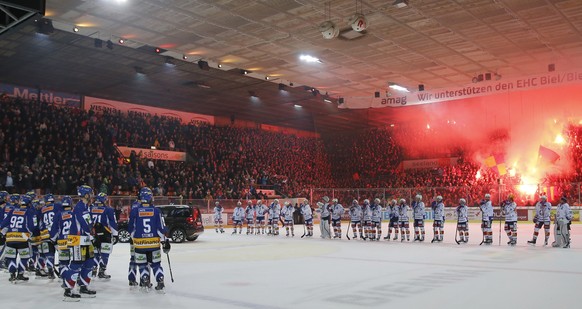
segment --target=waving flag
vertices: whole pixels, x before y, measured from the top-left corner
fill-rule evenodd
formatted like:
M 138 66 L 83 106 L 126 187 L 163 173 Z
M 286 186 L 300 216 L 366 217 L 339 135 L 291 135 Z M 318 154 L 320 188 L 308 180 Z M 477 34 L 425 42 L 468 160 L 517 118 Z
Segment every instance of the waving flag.
M 501 154 L 496 154 L 490 156 L 485 159 L 485 165 L 494 171 L 499 175 L 502 176 L 506 174 L 507 174 L 507 168 L 505 164 L 505 159 L 503 155 Z
M 554 163 L 558 160 L 560 159 L 560 155 L 554 151 L 541 145 L 539 147 L 539 153 L 538 155 L 539 161 L 547 163 Z

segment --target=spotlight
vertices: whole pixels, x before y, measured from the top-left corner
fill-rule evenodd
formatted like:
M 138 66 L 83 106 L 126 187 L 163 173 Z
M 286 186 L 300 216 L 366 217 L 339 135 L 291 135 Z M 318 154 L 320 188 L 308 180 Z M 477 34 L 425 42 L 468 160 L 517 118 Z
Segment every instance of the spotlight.
M 549 64 L 548 67 L 548 72 L 554 72 L 555 70 L 555 64 Z
M 249 74 L 249 71 L 242 69 L 240 71 L 241 74 L 245 75 Z
M 294 104 L 294 107 L 297 108 L 302 108 L 302 105 L 296 104 Z
M 327 95 L 326 97 L 324 97 L 323 101 L 327 103 L 332 103 L 332 99 L 331 101 L 330 99 Z
M 187 60 L 188 59 L 187 55 L 184 54 L 182 57 L 183 60 Z
M 217 65 L 218 68 L 222 68 L 222 65 L 220 64 Z
M 408 6 L 408 1 L 406 0 L 397 0 L 393 3 L 393 7 L 394 6 L 398 8 L 403 8 Z
M 265 80 L 269 80 L 271 78 L 269 76 L 265 76 L 264 78 Z
M 106 43 L 106 47 L 111 50 L 113 49 L 113 42 L 110 40 L 109 39 Z
M 198 65 L 200 69 L 205 71 L 209 71 L 209 66 L 208 62 L 201 60 L 199 60 L 198 63 Z
M 159 54 L 160 52 L 161 54 L 161 49 L 156 47 L 155 50 L 155 52 Z
M 118 41 L 119 44 L 124 44 L 125 42 L 126 41 L 122 38 L 121 37 Z
M 74 32 L 79 32 L 79 28 L 75 26 L 73 29 Z
M 165 59 L 165 64 L 172 66 L 175 66 L 175 64 L 172 57 L 168 56 L 166 56 Z
M 425 89 L 425 88 L 424 84 L 419 84 L 418 87 L 418 91 L 424 91 Z
M 53 33 L 54 33 L 54 28 L 51 20 L 44 18 L 42 18 L 37 21 L 37 32 L 41 34 L 49 35 Z
M 319 90 L 318 90 L 314 88 L 311 90 L 311 92 L 313 96 L 318 96 L 316 95 L 320 94 Z
M 286 85 L 282 83 L 279 83 L 278 85 L 278 89 L 282 91 L 285 91 L 286 89 Z

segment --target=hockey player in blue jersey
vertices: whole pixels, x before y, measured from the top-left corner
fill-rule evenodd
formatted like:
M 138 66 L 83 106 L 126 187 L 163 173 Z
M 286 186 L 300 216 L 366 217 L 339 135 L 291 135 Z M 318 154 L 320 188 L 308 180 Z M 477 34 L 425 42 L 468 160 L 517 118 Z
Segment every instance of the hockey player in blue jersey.
M 93 232 L 93 226 L 89 210 L 91 199 L 93 195 L 93 189 L 85 184 L 77 188 L 77 192 L 81 199 L 73 208 L 72 213 L 72 222 L 69 234 L 67 239 L 70 252 L 71 258 L 68 270 L 63 274 L 66 286 L 64 295 L 66 298 L 70 296 L 78 281 L 79 284 L 79 293 L 85 297 L 95 297 L 96 291 L 89 289 L 89 285 L 91 281 L 91 275 L 94 264 L 94 251 L 92 230 Z
M 58 273 L 63 281 L 62 285 L 65 289 L 65 301 L 78 301 L 81 296 L 73 291 L 73 290 L 67 287 L 64 275 L 69 268 L 70 258 L 70 250 L 68 246 L 68 237 L 73 221 L 73 216 L 72 209 L 73 201 L 70 196 L 64 196 L 61 201 L 61 213 L 55 214 L 51 228 L 49 232 L 49 236 L 52 243 L 56 245 L 58 251 L 59 267 Z
M 456 209 L 457 217 L 457 228 L 460 239 L 459 242 L 462 243 L 467 243 L 469 239 L 468 215 L 468 207 L 464 198 L 459 199 L 459 205 Z
M 242 207 L 242 203 L 239 201 L 233 211 L 233 230 L 232 234 L 236 234 L 237 228 L 238 226 L 240 235 L 242 233 L 243 225 L 244 214 L 244 210 Z
M 137 265 L 135 262 L 135 247 L 133 243 L 134 242 L 130 242 L 130 260 L 128 270 L 128 278 L 130 289 L 138 286 L 137 280 L 138 272 Z M 139 207 L 141 205 L 139 199 L 139 195 L 142 191 L 146 191 L 150 188 L 143 187 L 138 194 L 138 199 L 134 201 L 131 205 L 130 216 L 129 220 L 131 221 L 131 215 L 134 209 Z
M 5 216 L 5 210 L 8 205 L 9 205 L 8 201 L 9 193 L 6 191 L 0 191 L 0 224 L 1 224 Z M 5 238 L 1 233 L 0 235 L 0 269 L 1 269 L 5 268 L 4 259 L 3 260 L 3 255 L 5 244 Z
M 41 218 L 42 218 L 40 235 L 41 239 L 40 251 L 46 263 L 48 276 L 48 279 L 55 279 L 55 247 L 50 238 L 50 231 L 54 222 L 54 218 L 59 215 L 62 209 L 60 203 L 55 203 L 54 196 L 51 194 L 46 194 L 44 198 L 45 205 L 41 208 Z
M 286 235 L 288 238 L 289 234 L 289 230 L 291 230 L 291 234 L 293 238 L 294 236 L 294 221 L 293 214 L 295 210 L 293 206 L 289 202 L 285 202 L 283 207 L 281 211 L 281 217 L 283 218 L 286 231 Z
M 411 206 L 413 211 L 413 217 L 414 223 L 413 223 L 415 234 L 414 241 L 420 241 L 420 242 L 424 241 L 425 237 L 424 219 L 425 213 L 425 206 L 423 201 L 422 203 L 422 195 L 418 194 L 415 197 L 415 201 L 413 201 Z
M 18 194 L 11 194 L 9 198 L 9 202 L 6 202 L 0 215 L 1 221 L 0 219 L 0 224 L 7 218 L 9 213 L 15 208 L 18 208 L 20 205 L 20 195 Z M 8 269 L 8 263 L 3 254 L 3 252 L 0 252 L 0 268 Z M 0 232 L 0 238 L 4 239 L 4 243 L 5 241 L 5 236 L 4 238 Z M 5 244 L 4 247 L 5 249 Z
M 304 223 L 306 228 L 306 232 L 305 236 L 310 237 L 314 236 L 313 235 L 313 212 L 309 204 L 309 200 L 304 198 L 300 206 L 300 211 L 304 219 Z
M 155 277 L 157 284 L 155 288 L 158 291 L 163 292 L 164 288 L 164 273 L 161 264 L 161 254 L 160 245 L 162 244 L 164 253 L 170 252 L 170 244 L 166 236 L 167 231 L 160 210 L 153 205 L 153 195 L 151 189 L 148 188 L 140 190 L 139 198 L 141 206 L 133 209 L 128 226 L 128 230 L 131 236 L 135 249 L 135 261 L 139 268 L 140 278 L 140 286 L 145 292 L 151 288 L 150 277 L 150 267 Z
M 535 223 L 533 238 L 532 240 L 528 241 L 528 244 L 535 245 L 536 243 L 539 232 L 542 226 L 544 227 L 545 237 L 544 246 L 547 246 L 550 235 L 550 220 L 551 214 L 550 216 L 552 205 L 547 200 L 547 195 L 540 195 L 540 201 L 536 203 L 535 207 L 536 213 L 534 219 L 534 225 Z
M 15 283 L 18 281 L 27 281 L 30 279 L 24 276 L 25 268 L 31 256 L 31 251 L 28 243 L 32 234 L 34 227 L 34 223 L 33 219 L 34 213 L 28 209 L 31 205 L 32 200 L 32 196 L 25 194 L 20 201 L 20 207 L 12 209 L 7 216 L 2 222 L 0 226 L 0 233 L 6 237 L 5 250 L 5 256 L 7 260 L 10 274 L 9 281 Z
M 245 217 L 247 224 L 247 229 L 246 233 L 247 235 L 251 234 L 251 236 L 254 232 L 255 222 L 254 223 L 255 213 L 255 208 L 252 204 L 252 200 L 247 200 L 247 205 L 245 209 Z
M 434 235 L 431 243 L 436 242 L 442 242 L 444 237 L 444 222 L 445 216 L 443 199 L 440 195 L 435 198 L 437 199 L 430 205 L 433 211 L 433 215 L 434 219 L 433 226 Z
M 390 240 L 391 231 L 394 230 L 394 238 L 391 240 L 396 240 L 398 239 L 399 231 L 399 218 L 397 201 L 394 199 L 392 199 L 387 209 L 389 219 L 388 232 L 387 236 L 383 239 L 388 240 Z
M 265 215 L 266 215 L 268 211 L 268 207 L 266 205 L 262 204 L 262 200 L 258 200 L 255 208 L 256 216 L 256 234 L 258 235 L 260 231 L 261 234 L 265 234 Z
M 111 279 L 110 275 L 105 273 L 113 246 L 118 235 L 117 228 L 117 223 L 113 209 L 107 205 L 107 194 L 103 193 L 99 193 L 95 199 L 95 203 L 91 209 L 91 215 L 94 226 L 95 234 L 95 239 L 94 243 L 95 249 L 95 261 L 94 274 L 99 268 L 97 275 L 99 279 Z

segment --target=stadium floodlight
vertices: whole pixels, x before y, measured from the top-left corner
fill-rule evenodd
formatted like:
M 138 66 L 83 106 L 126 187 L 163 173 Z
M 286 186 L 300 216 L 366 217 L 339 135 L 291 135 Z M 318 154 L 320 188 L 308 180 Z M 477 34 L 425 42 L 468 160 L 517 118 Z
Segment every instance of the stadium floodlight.
M 406 92 L 410 92 L 407 88 L 393 83 L 392 82 L 389 86 L 389 88 L 400 91 Z
M 299 59 L 308 63 L 316 63 L 314 62 L 322 63 L 322 61 L 318 58 L 310 55 L 304 54 L 303 54 L 299 56 Z
M 403 8 L 408 6 L 408 1 L 406 0 L 397 0 L 393 3 L 393 7 L 394 6 L 398 8 Z

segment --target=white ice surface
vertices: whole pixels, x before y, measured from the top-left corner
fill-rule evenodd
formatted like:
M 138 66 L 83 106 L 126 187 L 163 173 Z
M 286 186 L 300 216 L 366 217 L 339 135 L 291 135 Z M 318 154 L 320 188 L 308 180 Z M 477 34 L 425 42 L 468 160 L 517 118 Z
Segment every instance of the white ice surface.
M 507 236 L 503 235 L 498 246 L 499 224 L 494 225 L 494 246 L 479 246 L 481 234 L 478 224 L 470 224 L 471 238 L 469 244 L 457 245 L 454 241 L 454 223 L 446 223 L 445 242 L 431 244 L 432 228 L 427 229 L 427 240 L 423 243 L 405 243 L 390 241 L 369 242 L 345 239 L 345 222 L 341 240 L 323 240 L 318 237 L 301 239 L 303 226 L 297 225 L 295 238 L 264 236 L 231 235 L 232 229 L 227 229 L 225 234 L 217 234 L 209 228 L 196 242 L 173 244 L 170 254 L 175 282 L 171 283 L 166 256 L 162 262 L 166 272 L 166 295 L 129 290 L 127 279 L 129 248 L 127 244 L 115 245 L 108 271 L 112 276 L 112 281 L 94 280 L 91 285 L 99 293 L 95 299 L 83 299 L 78 303 L 62 303 L 62 290 L 58 281 L 36 280 L 32 274 L 30 282 L 16 285 L 9 284 L 7 273 L 0 273 L 0 300 L 1 308 L 121 308 L 390 308 L 579 308 L 582 296 L 577 292 L 582 283 L 582 225 L 572 225 L 572 249 L 561 249 L 541 246 L 543 235 L 534 248 L 525 242 L 532 237 L 533 224 L 519 223 L 518 247 L 507 247 Z

